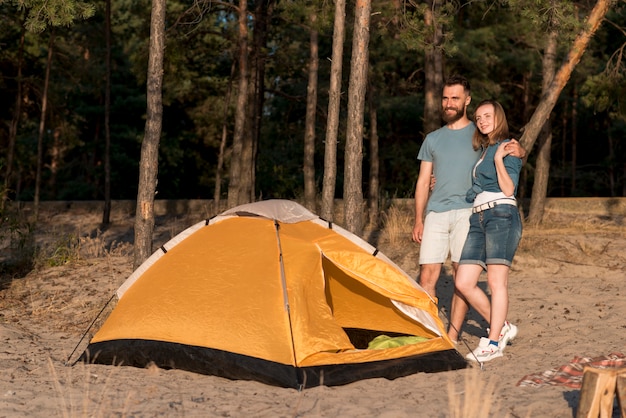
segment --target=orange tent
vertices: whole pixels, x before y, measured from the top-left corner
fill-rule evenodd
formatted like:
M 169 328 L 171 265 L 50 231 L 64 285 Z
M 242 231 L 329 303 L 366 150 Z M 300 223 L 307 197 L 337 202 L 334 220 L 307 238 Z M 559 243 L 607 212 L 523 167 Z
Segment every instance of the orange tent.
M 298 204 L 284 200 L 270 200 L 240 206 L 188 228 L 160 248 L 133 273 L 117 291 L 118 302 L 81 357 L 82 361 L 143 367 L 152 362 L 161 367 L 181 369 L 235 379 L 252 379 L 280 386 L 300 388 L 321 385 L 340 385 L 364 378 L 379 377 L 394 378 L 421 371 L 432 372 L 466 367 L 466 363 L 448 338 L 434 302 L 407 274 L 373 247 L 353 234 L 316 216 Z M 377 337 L 376 342 L 383 341 L 382 348 L 371 343 Z

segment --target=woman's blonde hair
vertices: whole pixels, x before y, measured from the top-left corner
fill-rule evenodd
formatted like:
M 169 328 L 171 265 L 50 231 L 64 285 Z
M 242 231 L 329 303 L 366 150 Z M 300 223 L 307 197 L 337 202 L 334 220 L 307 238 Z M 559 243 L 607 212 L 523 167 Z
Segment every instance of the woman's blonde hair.
M 487 105 L 492 105 L 494 109 L 494 128 L 492 132 L 486 135 L 482 134 L 477 127 L 472 139 L 472 145 L 475 150 L 485 148 L 489 145 L 505 139 L 509 139 L 509 129 L 508 124 L 504 110 L 501 104 L 498 101 L 491 99 L 480 101 L 476 108 L 476 111 L 482 106 Z M 474 122 L 476 119 L 476 112 L 474 114 Z

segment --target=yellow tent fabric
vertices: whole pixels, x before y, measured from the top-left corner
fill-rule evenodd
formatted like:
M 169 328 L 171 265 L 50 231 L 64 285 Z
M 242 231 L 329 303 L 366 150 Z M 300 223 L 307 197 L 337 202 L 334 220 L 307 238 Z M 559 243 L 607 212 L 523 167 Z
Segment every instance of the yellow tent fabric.
M 436 371 L 465 367 L 465 362 L 448 339 L 433 300 L 401 269 L 358 237 L 317 217 L 294 202 L 278 200 L 260 202 L 235 208 L 206 222 L 196 224 L 167 243 L 130 276 L 117 292 L 119 300 L 113 311 L 93 338 L 82 359 L 90 361 L 141 366 L 153 362 L 162 367 L 172 367 L 233 378 L 254 379 L 283 386 L 294 387 L 341 384 L 367 377 L 393 378 L 418 371 Z M 378 335 L 420 337 L 426 341 L 387 349 L 367 350 L 367 343 Z

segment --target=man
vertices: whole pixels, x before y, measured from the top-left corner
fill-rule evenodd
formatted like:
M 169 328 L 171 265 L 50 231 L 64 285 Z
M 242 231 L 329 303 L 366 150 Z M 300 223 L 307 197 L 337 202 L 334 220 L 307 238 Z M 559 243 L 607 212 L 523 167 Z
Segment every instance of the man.
M 470 85 L 467 79 L 456 74 L 445 81 L 442 99 L 442 118 L 447 125 L 427 135 L 417 157 L 421 161 L 415 192 L 415 222 L 412 236 L 413 240 L 421 244 L 419 257 L 420 269 L 420 285 L 436 300 L 436 286 L 442 266 L 450 253 L 454 277 L 469 228 L 469 221 L 472 203 L 466 201 L 466 193 L 472 187 L 471 172 L 481 153 L 472 148 L 472 136 L 476 128 L 474 124 L 467 116 L 467 108 L 471 101 Z M 456 343 L 459 337 L 459 332 L 469 308 L 467 301 L 455 290 L 451 304 L 450 325 L 448 335 Z M 511 340 L 517 332 L 516 328 L 507 322 L 503 328 L 503 333 L 507 333 L 505 341 Z M 511 155 L 523 157 L 525 152 L 516 141 L 511 141 Z M 489 318 L 489 312 L 478 312 L 485 318 Z M 431 177 L 436 179 L 431 193 Z

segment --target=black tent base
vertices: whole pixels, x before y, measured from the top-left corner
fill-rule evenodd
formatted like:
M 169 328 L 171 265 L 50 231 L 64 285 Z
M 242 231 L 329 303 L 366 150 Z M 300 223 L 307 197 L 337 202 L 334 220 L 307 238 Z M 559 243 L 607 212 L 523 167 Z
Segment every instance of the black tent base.
M 420 372 L 430 373 L 460 369 L 467 367 L 467 361 L 455 350 L 438 351 L 409 357 L 381 361 L 352 364 L 341 364 L 300 368 L 224 351 L 166 342 L 145 340 L 116 340 L 90 344 L 78 361 L 90 363 L 144 367 L 152 364 L 165 369 L 178 369 L 202 374 L 218 376 L 234 380 L 255 380 L 269 385 L 299 389 L 315 387 L 320 385 L 333 386 L 342 385 L 369 378 L 379 378 L 394 379 Z

